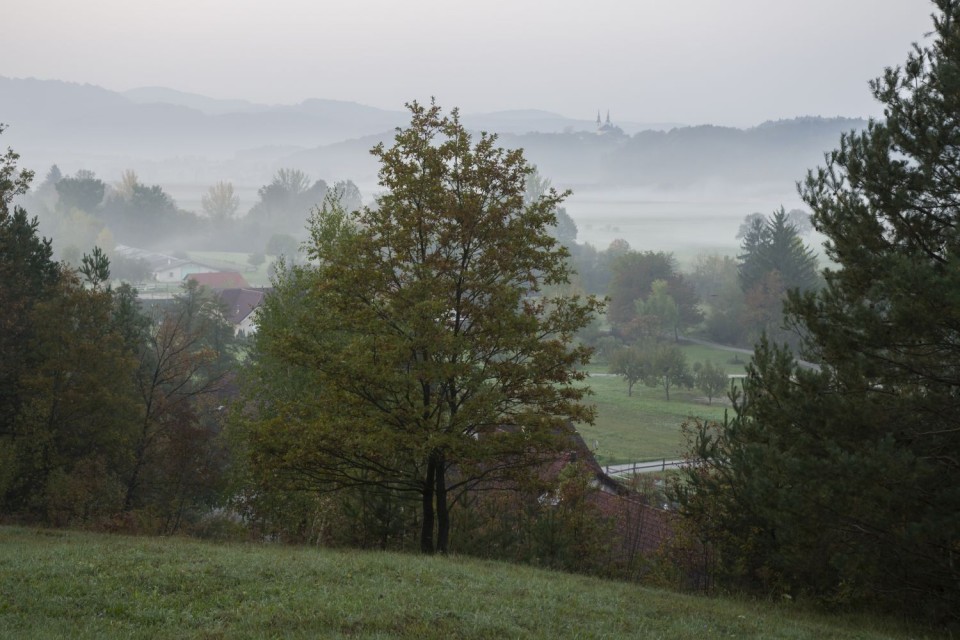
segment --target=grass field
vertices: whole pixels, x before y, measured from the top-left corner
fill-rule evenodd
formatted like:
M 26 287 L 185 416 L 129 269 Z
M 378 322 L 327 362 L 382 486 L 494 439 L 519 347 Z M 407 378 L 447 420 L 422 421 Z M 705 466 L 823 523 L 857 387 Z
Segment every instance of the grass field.
M 595 394 L 589 400 L 597 406 L 597 417 L 595 425 L 578 425 L 579 430 L 602 464 L 676 458 L 681 454 L 684 444 L 680 429 L 681 422 L 692 416 L 721 420 L 729 404 L 726 397 L 714 398 L 711 406 L 698 390 L 678 389 L 672 388 L 670 402 L 666 401 L 663 389 L 647 387 L 641 383 L 635 385 L 632 398 L 628 396 L 627 385 L 622 378 L 608 374 L 606 365 L 592 364 L 587 369 L 591 374 L 588 384 Z M 693 362 L 709 360 L 724 367 L 728 374 L 743 374 L 747 356 L 705 346 L 686 344 L 681 347 L 692 367 Z
M 550 638 L 734 638 L 847 639 L 920 638 L 918 631 L 866 617 L 830 617 L 814 614 L 794 602 L 777 604 L 690 596 L 628 584 L 513 565 L 467 559 L 241 544 L 226 545 L 179 539 L 141 538 L 85 533 L 0 527 L 0 638 L 417 638 L 435 639 Z

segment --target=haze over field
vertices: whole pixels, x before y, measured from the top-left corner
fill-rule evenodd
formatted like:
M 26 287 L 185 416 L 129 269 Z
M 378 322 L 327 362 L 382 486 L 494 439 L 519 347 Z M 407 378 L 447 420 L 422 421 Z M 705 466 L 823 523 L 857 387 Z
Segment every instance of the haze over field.
M 132 168 L 146 184 L 160 184 L 184 210 L 200 211 L 200 196 L 217 180 L 234 183 L 242 215 L 257 201 L 257 191 L 282 167 L 298 168 L 317 180 L 354 180 L 368 203 L 376 193 L 376 163 L 367 151 L 407 121 L 404 102 L 435 97 L 444 108 L 460 107 L 468 128 L 500 132 L 504 146 L 522 147 L 555 186 L 575 190 L 567 205 L 585 240 L 603 246 L 619 236 L 642 248 L 677 248 L 674 221 L 687 229 L 683 241 L 696 248 L 734 248 L 736 224 L 748 213 L 799 204 L 794 185 L 845 132 L 882 113 L 865 86 L 883 65 L 896 65 L 912 41 L 929 29 L 930 5 L 899 0 L 786 3 L 743 0 L 720 4 L 704 0 L 675 4 L 606 0 L 586 6 L 565 2 L 486 3 L 474 7 L 424 0 L 401 4 L 370 0 L 334 6 L 290 0 L 264 5 L 210 0 L 131 6 L 112 0 L 80 5 L 59 0 L 40 0 L 7 7 L 4 17 L 17 26 L 0 43 L 0 121 L 9 124 L 3 140 L 22 154 L 22 163 L 40 173 L 56 162 L 66 175 L 87 168 L 110 183 Z M 596 136 L 596 118 L 609 115 L 618 135 Z

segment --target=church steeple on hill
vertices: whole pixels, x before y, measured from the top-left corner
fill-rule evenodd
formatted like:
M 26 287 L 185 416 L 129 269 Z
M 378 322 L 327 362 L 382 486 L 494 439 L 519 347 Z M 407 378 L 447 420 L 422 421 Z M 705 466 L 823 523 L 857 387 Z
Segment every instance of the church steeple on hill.
M 625 135 L 621 129 L 612 123 L 609 108 L 606 112 L 606 117 L 605 122 L 601 122 L 601 113 L 598 109 L 596 121 L 596 134 L 606 134 Z

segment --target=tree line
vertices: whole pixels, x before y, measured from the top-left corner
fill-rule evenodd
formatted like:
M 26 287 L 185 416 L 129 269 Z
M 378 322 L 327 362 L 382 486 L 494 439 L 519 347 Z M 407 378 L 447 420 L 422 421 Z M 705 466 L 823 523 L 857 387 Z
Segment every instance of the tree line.
M 243 216 L 240 212 L 240 200 L 232 182 L 222 181 L 210 187 L 201 197 L 201 211 L 194 212 L 183 210 L 161 186 L 144 184 L 133 170 L 124 171 L 119 181 L 110 185 L 90 171 L 81 169 L 72 175 L 64 175 L 54 164 L 36 189 L 21 195 L 22 204 L 39 218 L 42 231 L 57 239 L 71 239 L 53 248 L 58 258 L 78 267 L 82 253 L 97 245 L 111 257 L 114 277 L 136 282 L 144 280 L 149 274 L 148 265 L 112 252 L 117 243 L 147 249 L 165 249 L 170 246 L 182 246 L 186 241 L 209 250 L 233 251 L 296 258 L 297 245 L 304 237 L 304 221 L 312 208 L 323 202 L 328 194 L 335 194 L 349 211 L 362 205 L 359 189 L 350 179 L 329 185 L 323 180 L 313 180 L 300 169 L 280 168 L 271 181 L 257 190 L 258 200 Z

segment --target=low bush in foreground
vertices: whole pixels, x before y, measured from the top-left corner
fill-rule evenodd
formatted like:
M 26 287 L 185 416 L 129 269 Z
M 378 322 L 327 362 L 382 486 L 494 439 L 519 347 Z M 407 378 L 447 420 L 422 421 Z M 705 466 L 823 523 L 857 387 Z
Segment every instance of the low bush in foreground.
M 807 612 L 795 603 L 774 604 L 688 596 L 611 581 L 457 557 L 432 557 L 370 552 L 340 552 L 281 546 L 223 545 L 180 539 L 131 537 L 7 527 L 0 527 L 0 637 L 31 638 L 261 638 L 265 637 L 454 638 L 885 638 L 922 637 L 901 626 L 863 617 L 827 617 Z

